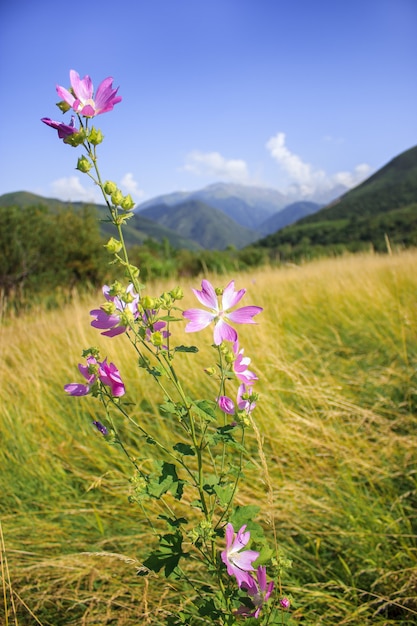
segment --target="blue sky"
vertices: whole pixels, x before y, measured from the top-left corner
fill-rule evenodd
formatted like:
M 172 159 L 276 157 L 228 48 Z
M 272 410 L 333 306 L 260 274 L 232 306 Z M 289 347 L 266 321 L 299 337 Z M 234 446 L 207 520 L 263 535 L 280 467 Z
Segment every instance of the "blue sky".
M 352 187 L 401 152 L 417 144 L 417 1 L 411 0 L 94 0 L 84 3 L 58 3 L 54 0 L 18 0 L 0 3 L 0 71 L 1 87 L 0 194 L 23 190 L 68 200 L 92 200 L 96 191 L 90 179 L 75 170 L 79 151 L 60 142 L 55 131 L 40 122 L 42 116 L 66 120 L 56 107 L 56 84 L 69 87 L 69 69 L 90 75 L 96 88 L 102 79 L 112 75 L 123 99 L 111 112 L 99 116 L 95 123 L 106 136 L 98 154 L 102 176 L 115 181 L 138 202 L 171 191 L 198 189 L 217 181 L 260 185 L 287 191 L 290 187 L 305 195 L 341 182 Z

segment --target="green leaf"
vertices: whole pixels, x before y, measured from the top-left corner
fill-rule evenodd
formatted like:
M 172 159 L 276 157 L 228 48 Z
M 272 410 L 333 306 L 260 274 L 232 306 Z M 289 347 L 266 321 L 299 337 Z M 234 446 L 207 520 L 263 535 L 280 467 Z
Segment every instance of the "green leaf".
M 179 318 L 172 316 L 168 314 L 169 315 L 162 316 L 158 318 L 158 320 L 167 321 L 165 322 L 170 322 L 183 321 L 183 318 Z
M 200 350 L 195 346 L 188 346 L 182 345 L 174 348 L 175 353 L 176 352 L 191 353 L 196 353 Z
M 244 506 L 238 506 L 233 512 L 229 520 L 229 521 L 233 526 L 237 530 L 246 524 L 248 528 L 253 526 L 252 520 L 259 514 L 260 507 L 256 505 L 248 505 Z
M 153 571 L 158 573 L 163 567 L 165 572 L 166 577 L 170 576 L 174 571 L 178 564 L 181 558 L 187 555 L 182 549 L 183 534 L 178 530 L 176 532 L 167 534 L 160 537 L 160 541 L 159 548 L 150 554 L 150 556 L 144 561 L 143 565 Z
M 188 521 L 187 519 L 183 517 L 177 518 L 170 518 L 169 516 L 163 515 L 162 514 L 158 516 L 158 520 L 159 519 L 165 520 L 168 525 L 172 528 L 178 528 L 181 524 L 185 524 L 189 522 Z
M 205 400 L 201 400 L 193 403 L 194 410 L 204 419 L 209 421 L 213 421 L 217 419 L 216 413 L 216 409 L 217 405 L 213 402 Z
M 221 506 L 227 506 L 230 502 L 233 496 L 234 492 L 234 485 L 233 484 L 229 485 L 215 485 L 213 489 L 216 495 Z
M 195 452 L 191 445 L 179 442 L 173 446 L 173 449 L 180 453 L 181 455 L 186 456 L 195 456 Z
M 224 426 L 216 429 L 216 432 L 211 435 L 207 436 L 208 443 L 215 445 L 219 443 L 230 446 L 236 450 L 243 451 L 245 450 L 244 446 L 240 443 L 235 440 L 232 433 L 235 429 L 235 427 L 228 425 Z
M 170 492 L 179 501 L 183 495 L 184 481 L 180 479 L 177 474 L 175 465 L 171 463 L 159 461 L 155 461 L 155 464 L 158 468 L 160 470 L 158 474 L 154 474 L 149 477 L 149 481 L 147 487 L 147 493 L 158 500 L 164 493 Z

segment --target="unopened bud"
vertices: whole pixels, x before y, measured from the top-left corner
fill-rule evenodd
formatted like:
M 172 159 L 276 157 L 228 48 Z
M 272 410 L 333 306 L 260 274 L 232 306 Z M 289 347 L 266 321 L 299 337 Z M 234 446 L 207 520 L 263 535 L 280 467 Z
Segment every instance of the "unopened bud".
M 88 136 L 88 140 L 92 145 L 96 145 L 100 144 L 103 140 L 104 139 L 103 135 L 101 131 L 92 127 L 90 131 Z
M 91 169 L 92 165 L 90 161 L 84 156 L 83 156 L 78 159 L 76 170 L 77 169 L 84 173 L 86 173 Z
M 113 182 L 111 181 L 106 181 L 103 186 L 103 188 L 104 192 L 108 195 L 112 195 L 117 189 L 117 185 Z
M 142 298 L 142 305 L 144 309 L 148 310 L 152 310 L 155 306 L 155 299 L 147 295 Z
M 123 197 L 123 199 L 120 203 L 121 208 L 124 210 L 128 211 L 132 209 L 135 205 L 135 203 L 132 198 L 130 194 L 126 195 L 128 196 Z
M 111 195 L 111 200 L 114 206 L 119 206 L 123 199 L 123 196 L 120 190 L 118 189 L 116 189 Z
M 112 237 L 111 237 L 107 243 L 103 246 L 111 253 L 114 254 L 118 253 L 121 249 L 122 245 L 120 241 Z
M 61 101 L 57 103 L 56 102 L 57 107 L 64 113 L 68 112 L 71 108 L 71 106 L 65 101 Z
M 152 344 L 156 347 L 161 347 L 163 342 L 163 336 L 161 332 L 159 331 L 155 331 L 157 332 L 152 333 L 150 340 Z
M 177 286 L 169 292 L 173 300 L 178 300 L 182 299 L 184 295 L 183 291 L 181 287 Z

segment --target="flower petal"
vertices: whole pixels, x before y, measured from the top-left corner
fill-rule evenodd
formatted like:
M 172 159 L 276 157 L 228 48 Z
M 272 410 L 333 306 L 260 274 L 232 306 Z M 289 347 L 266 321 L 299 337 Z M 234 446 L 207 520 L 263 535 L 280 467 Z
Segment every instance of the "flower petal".
M 224 312 L 232 308 L 239 302 L 246 292 L 246 289 L 242 289 L 235 293 L 234 286 L 234 281 L 232 280 L 226 287 L 223 292 L 222 301 L 222 307 Z
M 233 328 L 223 320 L 219 319 L 216 323 L 214 329 L 214 341 L 215 345 L 220 345 L 224 341 L 228 341 L 235 342 L 238 336 L 236 330 Z
M 199 301 L 202 305 L 215 310 L 218 311 L 218 302 L 216 293 L 214 288 L 208 280 L 204 279 L 201 284 L 202 284 L 202 290 L 192 289 L 193 292 Z
M 264 310 L 260 307 L 256 306 L 246 306 L 238 309 L 227 314 L 227 318 L 236 323 L 244 323 L 253 324 L 255 323 L 252 318 Z
M 189 309 L 183 312 L 184 317 L 190 320 L 190 321 L 185 328 L 185 332 L 196 332 L 201 330 L 207 327 L 213 320 L 215 316 L 213 313 L 199 309 Z
M 87 385 L 85 385 L 77 383 L 71 383 L 64 386 L 64 389 L 69 395 L 74 396 L 83 396 L 88 395 L 90 391 L 90 387 Z

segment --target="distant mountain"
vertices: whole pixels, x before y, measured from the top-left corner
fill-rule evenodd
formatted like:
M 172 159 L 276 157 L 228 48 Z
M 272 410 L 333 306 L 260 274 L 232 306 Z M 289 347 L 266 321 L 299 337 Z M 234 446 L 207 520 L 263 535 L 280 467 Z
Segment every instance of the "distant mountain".
M 167 239 L 173 247 L 179 249 L 183 248 L 193 250 L 198 250 L 201 246 L 196 242 L 186 239 L 177 233 L 141 215 L 136 215 L 125 224 L 124 231 L 125 240 L 127 245 L 139 245 L 149 238 L 159 241 Z M 23 209 L 32 206 L 44 206 L 53 211 L 68 209 L 78 210 L 87 204 L 80 202 L 66 202 L 56 199 L 47 198 L 27 192 L 21 191 L 5 194 L 0 196 L 0 207 L 17 206 Z M 100 221 L 100 229 L 103 236 L 108 238 L 116 234 L 115 227 L 108 220 L 108 208 L 104 205 L 94 205 Z
M 338 250 L 340 246 L 353 251 L 373 247 L 378 250 L 386 250 L 386 238 L 393 244 L 408 246 L 417 246 L 417 146 L 400 154 L 362 183 L 335 201 L 316 212 L 258 241 L 253 245 L 284 251 L 288 255 L 300 254 L 317 247 Z
M 317 212 L 323 206 L 319 204 L 311 202 L 302 201 L 290 204 L 280 211 L 271 216 L 260 225 L 258 229 L 262 234 L 267 235 L 275 232 L 297 221 L 306 216 Z
M 159 204 L 145 208 L 136 217 L 150 218 L 162 226 L 174 231 L 183 237 L 195 241 L 202 247 L 206 249 L 224 249 L 229 245 L 239 248 L 243 247 L 259 237 L 259 233 L 238 224 L 222 211 L 196 199 L 190 199 L 173 205 Z
M 199 190 L 191 192 L 177 192 L 157 197 L 140 204 L 135 210 L 140 212 L 162 204 L 171 206 L 191 200 L 199 200 L 212 207 L 221 211 L 231 218 L 240 225 L 256 231 L 258 226 L 270 216 L 285 207 L 289 202 L 288 197 L 276 190 L 260 187 L 221 183 L 216 183 Z M 147 213 L 148 217 L 152 218 L 151 213 Z

